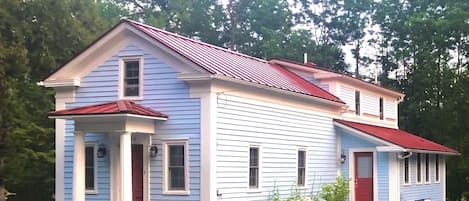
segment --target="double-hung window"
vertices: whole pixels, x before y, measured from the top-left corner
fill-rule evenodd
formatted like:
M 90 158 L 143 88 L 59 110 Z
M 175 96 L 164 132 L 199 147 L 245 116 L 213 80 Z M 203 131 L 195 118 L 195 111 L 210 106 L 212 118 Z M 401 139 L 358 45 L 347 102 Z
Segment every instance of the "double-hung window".
M 95 145 L 94 143 L 90 143 L 85 145 L 85 189 L 87 193 L 96 193 L 96 158 Z
M 356 115 L 360 115 L 360 91 L 356 90 L 355 93 L 355 111 Z
M 165 153 L 164 165 L 165 170 L 164 179 L 165 183 L 164 188 L 164 193 L 169 194 L 180 194 L 185 195 L 189 194 L 189 188 L 188 149 L 188 145 L 187 141 L 173 141 L 164 143 Z
M 380 120 L 383 120 L 384 118 L 384 101 L 383 97 L 380 97 L 379 100 L 379 116 Z
M 129 98 L 137 98 L 142 96 L 142 63 L 142 59 L 138 57 L 131 57 L 127 58 L 123 58 L 122 61 L 122 93 L 121 91 L 122 97 Z
M 403 177 L 404 183 L 405 184 L 410 184 L 410 158 L 408 157 L 409 158 L 405 158 L 403 164 L 404 162 L 404 169 L 403 167 L 404 173 Z
M 435 182 L 440 182 L 440 168 L 439 155 L 435 155 Z
M 250 147 L 249 150 L 249 188 L 252 189 L 258 189 L 259 187 L 259 147 Z
M 298 158 L 297 180 L 297 186 L 305 186 L 306 165 L 306 151 L 304 150 L 298 150 Z
M 425 183 L 430 183 L 430 154 L 426 153 L 428 154 L 425 154 L 424 159 L 424 165 L 425 163 L 424 169 L 424 173 Z
M 422 158 L 420 153 L 418 153 L 416 159 L 416 163 L 417 163 L 416 167 L 417 177 L 417 183 L 421 184 L 422 182 Z

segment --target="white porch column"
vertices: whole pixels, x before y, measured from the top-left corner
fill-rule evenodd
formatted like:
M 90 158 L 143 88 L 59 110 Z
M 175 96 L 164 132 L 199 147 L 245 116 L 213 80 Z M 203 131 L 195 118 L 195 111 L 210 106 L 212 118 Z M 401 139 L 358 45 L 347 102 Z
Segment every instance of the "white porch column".
M 73 173 L 73 201 L 85 201 L 85 133 L 81 131 L 76 131 L 74 135 L 74 150 Z
M 120 173 L 121 180 L 120 178 L 121 184 L 121 201 L 132 201 L 132 164 L 131 141 L 131 133 L 129 132 L 124 132 L 120 134 L 120 158 L 121 174 Z

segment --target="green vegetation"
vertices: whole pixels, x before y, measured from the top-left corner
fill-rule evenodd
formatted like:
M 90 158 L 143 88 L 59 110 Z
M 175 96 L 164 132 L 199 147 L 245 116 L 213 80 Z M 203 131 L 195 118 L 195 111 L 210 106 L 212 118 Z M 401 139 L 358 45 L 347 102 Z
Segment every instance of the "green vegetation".
M 290 196 L 285 199 L 281 199 L 278 189 L 274 186 L 274 191 L 272 196 L 270 200 L 273 201 L 346 201 L 349 191 L 349 180 L 338 176 L 335 183 L 325 184 L 321 187 L 321 191 L 316 195 L 306 196 L 301 193 L 299 189 L 295 188 L 291 193 Z
M 54 109 L 53 91 L 35 85 L 76 54 L 124 16 L 180 34 L 262 58 L 279 57 L 302 62 L 303 53 L 309 53 L 309 59 L 320 66 L 344 72 L 348 70 L 341 47 L 345 44 L 352 46 L 356 69 L 360 69 L 360 77 L 365 76 L 362 72 L 369 70 L 371 64 L 381 70 L 379 81 L 383 85 L 405 93 L 405 97 L 399 108 L 401 128 L 454 148 L 461 152 L 463 156 L 447 158 L 447 195 L 449 200 L 460 200 L 463 192 L 469 189 L 469 96 L 469 46 L 469 2 L 465 0 L 418 1 L 386 0 L 377 1 L 363 0 L 352 1 L 336 0 L 228 0 L 225 6 L 217 0 L 200 0 L 196 1 L 176 0 L 167 1 L 123 0 L 61 0 L 36 0 L 26 1 L 0 0 L 0 179 L 10 191 L 18 193 L 10 200 L 52 200 L 54 188 L 54 121 L 47 119 L 47 112 Z M 376 48 L 371 57 L 364 57 L 362 46 L 369 43 Z M 380 29 L 370 29 L 371 24 Z

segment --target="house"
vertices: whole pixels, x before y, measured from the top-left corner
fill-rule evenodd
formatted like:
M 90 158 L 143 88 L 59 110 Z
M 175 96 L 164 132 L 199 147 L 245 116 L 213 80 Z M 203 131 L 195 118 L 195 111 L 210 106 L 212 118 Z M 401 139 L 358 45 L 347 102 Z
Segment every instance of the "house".
M 56 93 L 56 111 L 49 113 L 56 123 L 56 200 L 90 201 L 95 200 L 129 201 L 190 200 L 214 201 L 219 200 L 269 200 L 275 187 L 283 198 L 288 196 L 293 189 L 297 189 L 307 196 L 318 192 L 322 184 L 334 182 L 337 176 L 350 178 L 350 200 L 393 200 L 445 200 L 445 160 L 447 156 L 460 154 L 454 150 L 398 129 L 398 105 L 404 94 L 306 63 L 297 63 L 280 59 L 263 60 L 183 37 L 130 20 L 123 20 L 42 82 L 43 86 L 53 88 Z

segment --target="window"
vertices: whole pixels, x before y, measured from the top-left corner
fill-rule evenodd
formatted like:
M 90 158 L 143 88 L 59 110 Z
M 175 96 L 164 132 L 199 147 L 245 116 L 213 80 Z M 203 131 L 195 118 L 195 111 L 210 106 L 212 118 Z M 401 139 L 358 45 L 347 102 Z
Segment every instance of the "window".
M 142 63 L 140 58 L 128 58 L 123 60 L 123 70 L 122 91 L 122 96 L 125 97 L 140 97 L 142 92 L 142 77 L 141 67 Z
M 259 147 L 250 147 L 249 154 L 249 188 L 252 188 L 257 189 L 259 186 Z
M 435 182 L 440 182 L 440 168 L 439 159 L 439 155 L 435 155 Z
M 404 161 L 404 184 L 410 184 L 410 167 L 409 158 L 405 158 Z
M 416 161 L 417 163 L 417 167 L 416 165 L 417 171 L 416 169 L 417 173 L 417 183 L 422 183 L 422 167 L 421 163 L 422 161 L 420 152 L 419 154 L 418 152 Z
M 95 144 L 86 144 L 85 149 L 85 189 L 88 193 L 92 193 L 97 190 L 96 189 L 96 171 L 95 155 L 96 157 L 95 148 Z
M 382 97 L 380 97 L 379 102 L 379 114 L 380 120 L 383 120 L 384 118 L 384 101 Z
M 425 182 L 428 183 L 430 182 L 430 163 L 429 154 L 425 154 L 424 161 L 425 159 L 425 166 L 424 168 L 425 172 L 424 176 L 425 174 Z
M 188 155 L 188 145 L 187 141 L 172 141 L 170 142 L 164 142 L 165 153 L 164 170 L 165 172 L 164 177 L 164 193 L 169 194 L 180 194 L 185 195 L 189 194 L 189 186 Z
M 298 162 L 297 179 L 297 185 L 300 186 L 305 186 L 305 182 L 306 164 L 306 151 L 304 150 L 298 150 Z
M 356 115 L 360 115 L 360 91 L 355 91 L 355 111 Z

